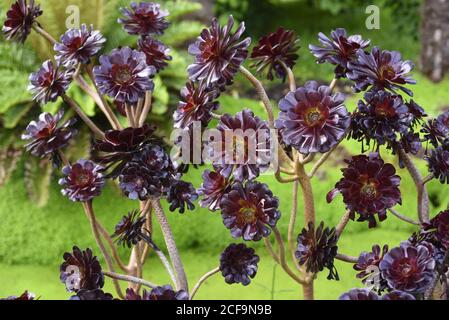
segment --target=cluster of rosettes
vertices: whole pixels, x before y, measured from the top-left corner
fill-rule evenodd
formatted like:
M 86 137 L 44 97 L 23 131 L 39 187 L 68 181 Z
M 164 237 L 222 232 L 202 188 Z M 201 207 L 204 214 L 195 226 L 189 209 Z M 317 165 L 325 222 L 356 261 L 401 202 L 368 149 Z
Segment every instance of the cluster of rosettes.
M 435 119 L 429 120 L 423 127 L 421 131 L 424 135 L 425 140 L 434 148 L 428 148 L 425 158 L 428 164 L 428 168 L 431 175 L 443 184 L 449 183 L 449 163 L 448 159 L 449 151 L 449 111 L 445 111 Z
M 381 299 L 396 300 L 437 299 L 447 298 L 449 292 L 446 284 L 449 267 L 448 251 L 449 247 L 449 211 L 442 211 L 428 222 L 422 224 L 420 230 L 398 246 L 390 250 L 386 245 L 381 249 L 379 245 L 374 245 L 371 252 L 362 252 L 353 268 L 358 272 L 357 277 L 368 287 L 364 289 L 354 289 L 342 295 L 339 299 L 352 300 L 378 300 L 379 296 L 374 292 L 376 291 L 380 294 L 387 292 Z
M 378 300 L 379 296 L 374 292 L 377 291 L 380 295 L 384 290 L 388 293 L 381 297 L 384 300 L 407 300 L 424 299 L 426 293 L 436 285 L 439 281 L 439 276 L 437 266 L 438 264 L 436 259 L 438 256 L 436 248 L 429 242 L 423 241 L 419 242 L 405 241 L 398 246 L 388 251 L 388 247 L 385 246 L 381 253 L 379 245 L 373 246 L 373 252 L 363 252 L 360 256 L 356 265 L 354 265 L 354 269 L 361 272 L 356 276 L 361 279 L 368 288 L 362 289 L 353 289 L 341 296 L 340 299 L 347 300 Z
M 335 189 L 331 190 L 327 196 L 327 201 L 330 202 L 340 193 L 342 194 L 344 203 L 350 212 L 351 219 L 355 220 L 355 212 L 360 215 L 357 221 L 368 221 L 370 228 L 377 226 L 375 217 L 376 213 L 380 222 L 386 219 L 386 211 L 397 204 L 401 204 L 401 194 L 399 188 L 401 178 L 396 173 L 396 169 L 392 164 L 386 163 L 381 159 L 378 153 L 372 153 L 368 156 L 362 155 L 352 157 L 352 160 L 346 160 L 349 167 L 342 169 L 343 177 L 336 185 Z
M 136 128 L 126 128 L 122 130 L 111 130 L 106 132 L 104 140 L 97 141 L 95 149 L 101 153 L 97 158 L 98 162 L 106 167 L 108 177 L 119 179 L 119 185 L 123 192 L 129 199 L 143 201 L 158 197 L 165 196 L 170 203 L 170 210 L 173 211 L 179 208 L 182 214 L 185 210 L 186 205 L 192 211 L 194 207 L 193 202 L 197 197 L 197 193 L 191 184 L 180 180 L 179 179 L 169 156 L 165 150 L 163 144 L 153 136 L 154 129 L 147 124 L 142 127 Z
M 403 61 L 399 52 L 382 50 L 376 47 L 369 52 L 365 51 L 371 42 L 363 40 L 359 35 L 348 36 L 344 29 L 338 29 L 331 32 L 330 38 L 321 33 L 319 35 L 320 46 L 310 45 L 311 52 L 317 57 L 319 63 L 327 62 L 336 65 L 335 73 L 337 78 L 348 78 L 354 82 L 354 88 L 356 92 L 369 90 L 365 93 L 364 100 L 360 100 L 357 110 L 353 114 L 349 137 L 369 144 L 373 140 L 377 146 L 385 144 L 395 152 L 399 147 L 408 153 L 417 154 L 421 148 L 421 139 L 418 132 L 415 132 L 415 125 L 420 122 L 425 115 L 424 110 L 412 100 L 408 102 L 402 97 L 398 91 L 404 92 L 411 97 L 413 92 L 404 86 L 417 83 L 409 74 L 414 67 L 412 61 Z
M 60 267 L 60 280 L 66 287 L 67 291 L 74 294 L 69 300 L 113 300 L 113 295 L 103 292 L 104 281 L 104 277 L 101 266 L 96 256 L 93 255 L 91 249 L 81 250 L 75 246 L 72 251 L 64 253 L 63 257 L 64 261 Z M 169 285 L 156 287 L 149 291 L 143 290 L 142 295 L 136 292 L 132 289 L 127 289 L 126 293 L 125 300 L 189 300 L 189 294 L 183 290 L 176 291 Z M 26 292 L 19 297 L 8 297 L 7 300 L 33 300 L 35 296 Z
M 359 100 L 357 111 L 352 115 L 351 138 L 370 144 L 373 139 L 376 146 L 385 145 L 394 150 L 399 147 L 403 149 L 408 153 L 417 154 L 421 148 L 421 139 L 418 133 L 415 132 L 414 124 L 420 122 L 425 114 L 422 108 L 412 100 L 407 104 L 400 95 L 394 94 L 387 91 L 370 91 L 365 93 L 364 100 Z

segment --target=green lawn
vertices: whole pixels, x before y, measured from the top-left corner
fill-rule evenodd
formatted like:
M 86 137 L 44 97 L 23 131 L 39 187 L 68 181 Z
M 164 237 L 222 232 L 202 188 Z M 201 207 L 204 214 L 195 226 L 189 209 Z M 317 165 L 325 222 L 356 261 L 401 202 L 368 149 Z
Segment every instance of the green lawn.
M 302 292 L 296 283 L 287 276 L 280 267 L 276 265 L 266 253 L 264 249 L 258 249 L 258 253 L 261 257 L 258 273 L 250 285 L 246 287 L 237 284 L 227 285 L 220 274 L 215 275 L 207 281 L 197 295 L 196 299 L 298 299 L 302 297 Z M 59 282 L 59 266 L 11 265 L 0 264 L 0 278 L 2 283 L 0 287 L 0 297 L 19 293 L 25 289 L 29 290 L 44 299 L 66 299 L 71 295 L 65 292 L 64 285 Z M 378 229 L 361 233 L 344 235 L 339 244 L 341 252 L 348 254 L 355 255 L 362 251 L 370 250 L 370 243 L 388 244 L 394 246 L 409 236 L 404 232 L 391 233 Z M 321 299 L 337 299 L 342 292 L 354 287 L 361 287 L 361 283 L 355 278 L 355 272 L 350 264 L 337 261 L 336 265 L 341 281 L 330 281 L 326 279 L 326 270 L 321 273 L 316 283 L 316 298 Z M 217 266 L 218 262 L 217 254 L 194 251 L 186 251 L 182 255 L 191 288 L 201 275 Z M 145 279 L 160 284 L 168 283 L 169 279 L 154 255 L 150 257 L 145 269 Z M 112 292 L 112 285 L 108 279 L 106 285 L 106 290 Z

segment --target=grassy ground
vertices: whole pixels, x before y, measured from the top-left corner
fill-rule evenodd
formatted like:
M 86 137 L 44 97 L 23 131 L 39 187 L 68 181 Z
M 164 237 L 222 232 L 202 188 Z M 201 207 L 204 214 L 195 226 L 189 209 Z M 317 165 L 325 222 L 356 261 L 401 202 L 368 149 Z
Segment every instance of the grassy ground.
M 279 266 L 275 265 L 264 250 L 258 250 L 261 260 L 258 272 L 251 285 L 244 287 L 240 285 L 226 285 L 221 275 L 215 275 L 207 281 L 197 295 L 197 299 L 229 299 L 233 300 L 258 299 L 301 299 L 302 293 L 297 284 L 288 277 Z M 0 288 L 0 297 L 19 293 L 26 288 L 43 299 L 66 299 L 71 295 L 65 292 L 64 285 L 59 282 L 58 265 L 49 266 L 21 265 L 12 267 L 8 265 L 0 264 L 0 271 L 2 284 Z M 350 264 L 337 261 L 336 265 L 341 281 L 330 281 L 326 279 L 327 274 L 323 270 L 316 283 L 316 298 L 321 299 L 336 299 L 342 293 L 350 288 L 362 286 L 355 276 L 355 272 Z M 369 243 L 384 242 L 394 246 L 409 235 L 404 232 L 391 233 L 379 229 L 355 234 L 343 238 L 340 244 L 341 251 L 350 254 L 357 254 L 361 251 L 370 249 Z M 190 287 L 194 285 L 201 275 L 217 266 L 218 259 L 216 254 L 207 253 L 196 251 L 188 251 L 181 255 L 183 259 L 189 279 Z M 159 281 L 168 283 L 169 279 L 154 256 L 151 257 L 145 270 L 145 278 L 153 282 Z M 106 290 L 112 292 L 112 285 L 108 279 L 106 285 Z M 381 241 L 381 239 L 388 239 L 388 241 Z

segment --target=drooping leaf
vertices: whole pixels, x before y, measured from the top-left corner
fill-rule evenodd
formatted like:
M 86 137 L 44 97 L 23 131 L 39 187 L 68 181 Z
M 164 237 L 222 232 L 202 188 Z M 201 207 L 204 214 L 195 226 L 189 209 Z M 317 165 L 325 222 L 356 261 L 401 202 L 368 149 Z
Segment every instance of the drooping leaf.
M 47 204 L 49 196 L 49 189 L 51 177 L 53 170 L 52 164 L 50 160 L 37 158 L 30 155 L 25 163 L 25 177 L 24 182 L 26 191 L 30 199 L 36 206 L 41 207 L 45 206 Z
M 10 129 L 15 128 L 22 118 L 22 117 L 26 115 L 35 104 L 33 101 L 29 101 L 24 103 L 19 103 L 13 106 L 8 110 L 5 113 L 2 118 L 4 127 Z
M 18 149 L 11 147 L 9 147 L 4 149 L 0 149 L 0 187 L 4 186 L 7 182 L 16 168 L 17 168 L 17 164 L 20 159 L 22 155 L 23 151 L 22 149 Z
M 2 90 L 0 90 L 0 114 L 5 112 L 15 105 L 19 103 L 27 102 L 31 100 L 31 94 L 27 91 L 28 81 L 28 76 L 21 71 L 4 69 L 0 71 L 0 82 L 2 86 Z

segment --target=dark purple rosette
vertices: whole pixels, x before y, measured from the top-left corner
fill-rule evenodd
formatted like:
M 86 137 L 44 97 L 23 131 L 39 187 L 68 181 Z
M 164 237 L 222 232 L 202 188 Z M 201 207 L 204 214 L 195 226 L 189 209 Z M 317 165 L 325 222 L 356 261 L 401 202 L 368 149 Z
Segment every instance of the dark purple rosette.
M 298 237 L 298 245 L 295 254 L 298 261 L 299 265 L 305 265 L 307 272 L 317 273 L 323 270 L 325 267 L 329 269 L 328 279 L 340 280 L 336 269 L 334 265 L 334 259 L 337 254 L 338 248 L 337 244 L 338 240 L 338 236 L 336 234 L 335 228 L 324 227 L 324 222 L 321 222 L 316 230 L 314 225 L 311 221 L 306 229 L 304 227 Z
M 449 184 L 449 145 L 447 141 L 444 144 L 434 149 L 430 150 L 425 158 L 428 164 L 428 168 L 430 173 L 443 184 Z
M 216 129 L 219 134 L 219 138 L 207 142 L 207 152 L 216 171 L 228 178 L 233 176 L 236 181 L 252 180 L 256 178 L 270 167 L 272 158 L 271 132 L 267 123 L 256 116 L 249 109 L 245 109 L 237 113 L 234 117 L 228 114 L 223 115 Z
M 102 172 L 104 168 L 89 160 L 79 160 L 74 164 L 65 166 L 62 170 L 64 177 L 59 180 L 59 184 L 64 187 L 61 191 L 63 195 L 68 197 L 72 201 L 76 201 L 85 202 L 91 200 L 95 197 L 99 196 L 105 184 L 105 180 Z
M 191 211 L 194 210 L 195 206 L 193 202 L 198 199 L 198 195 L 194 187 L 190 182 L 186 182 L 181 180 L 173 180 L 170 185 L 167 192 L 167 200 L 170 204 L 169 210 L 174 211 L 179 208 L 179 213 L 184 213 L 186 208 Z
M 297 53 L 299 46 L 299 40 L 294 31 L 284 29 L 281 26 L 277 31 L 260 38 L 259 43 L 252 49 L 251 58 L 254 62 L 253 66 L 256 68 L 258 73 L 262 73 L 267 71 L 267 77 L 269 80 L 273 80 L 275 76 L 285 81 L 287 74 L 286 67 L 292 69 L 296 63 L 296 60 L 300 57 Z
M 56 152 L 67 145 L 69 141 L 78 131 L 72 128 L 72 127 L 75 122 L 75 119 L 69 120 L 60 126 L 59 124 L 65 112 L 61 109 L 54 116 L 48 113 L 42 113 L 37 121 L 31 121 L 28 125 L 25 133 L 20 137 L 24 140 L 31 140 L 25 146 L 26 150 L 30 152 L 33 156 L 42 157 Z
M 42 104 L 46 104 L 49 102 L 54 102 L 61 96 L 65 94 L 72 80 L 73 73 L 73 69 L 66 70 L 57 64 L 54 64 L 51 60 L 47 60 L 42 65 L 40 69 L 36 72 L 31 74 L 29 78 L 30 82 L 28 89 L 33 95 L 34 100 Z
M 158 72 L 162 70 L 168 66 L 168 61 L 172 61 L 172 57 L 168 54 L 170 53 L 170 49 L 165 46 L 162 42 L 147 36 L 140 38 L 138 42 L 138 50 L 144 53 L 146 57 L 146 61 L 149 66 L 153 66 L 156 70 Z
M 12 5 L 6 13 L 6 19 L 2 28 L 2 32 L 7 40 L 15 40 L 19 42 L 24 43 L 30 33 L 34 23 L 36 23 L 36 19 L 44 12 L 40 9 L 40 5 L 36 5 L 34 0 L 16 0 Z
M 386 91 L 370 92 L 365 93 L 364 100 L 359 101 L 357 110 L 354 114 L 351 126 L 351 136 L 360 141 L 365 140 L 368 144 L 373 140 L 379 145 L 387 144 L 392 145 L 398 141 L 404 136 L 408 134 L 411 129 L 412 124 L 415 118 L 404 101 L 401 96 L 392 94 Z
M 205 81 L 207 86 L 216 83 L 220 85 L 227 85 L 232 83 L 235 75 L 246 58 L 248 54 L 248 47 L 252 39 L 248 38 L 242 40 L 240 39 L 245 29 L 244 23 L 240 24 L 234 34 L 232 31 L 234 24 L 234 20 L 231 15 L 226 26 L 220 26 L 216 17 L 212 21 L 211 27 L 202 31 L 196 42 L 189 46 L 189 53 L 195 57 L 195 62 L 188 67 L 189 77 L 193 81 Z
M 86 64 L 90 61 L 91 57 L 95 56 L 102 48 L 103 45 L 106 40 L 99 31 L 93 29 L 92 24 L 89 29 L 85 24 L 82 24 L 80 29 L 69 29 L 66 33 L 61 36 L 61 42 L 54 45 L 54 49 L 56 52 L 56 59 L 63 65 L 69 65 L 74 62 Z
M 202 127 L 206 127 L 212 118 L 211 112 L 219 108 L 219 103 L 214 99 L 217 99 L 220 93 L 215 87 L 207 87 L 204 82 L 196 83 L 189 81 L 181 91 L 181 95 L 182 99 L 179 103 L 177 108 L 173 115 L 174 123 L 175 121 L 174 127 L 183 129 L 193 125 L 193 122 L 200 122 Z
M 370 53 L 365 53 L 362 49 L 357 52 L 358 60 L 349 63 L 347 77 L 355 82 L 355 91 L 364 91 L 370 86 L 375 90 L 389 90 L 394 91 L 399 89 L 411 96 L 413 95 L 412 91 L 404 87 L 406 84 L 416 84 L 416 81 L 409 75 L 415 65 L 410 61 L 402 61 L 400 52 L 381 50 L 375 46 Z
M 222 198 L 220 204 L 224 225 L 231 231 L 231 235 L 235 238 L 241 237 L 247 241 L 258 241 L 265 237 L 269 236 L 271 232 L 271 227 L 275 227 L 281 215 L 278 209 L 279 203 L 278 198 L 276 198 L 266 184 L 251 181 L 244 185 L 240 182 L 234 183 L 230 190 Z
M 203 182 L 201 186 L 198 190 L 199 195 L 202 197 L 199 203 L 201 207 L 208 208 L 212 211 L 215 211 L 220 208 L 220 203 L 222 198 L 229 190 L 233 183 L 233 179 L 228 179 L 223 176 L 218 172 L 215 171 L 205 170 L 202 176 L 203 178 Z
M 244 244 L 230 244 L 222 253 L 220 259 L 220 270 L 224 278 L 226 283 L 231 284 L 236 283 L 240 283 L 245 286 L 249 285 L 251 281 L 256 275 L 258 267 L 258 263 L 260 260 L 259 256 L 256 254 L 254 249 L 248 247 Z
M 76 246 L 74 246 L 72 252 L 65 252 L 63 256 L 64 261 L 60 267 L 60 281 L 65 284 L 68 292 L 78 292 L 81 290 L 92 290 L 101 289 L 104 284 L 104 277 L 101 266 L 96 256 L 94 256 L 91 249 L 81 250 Z
M 165 18 L 169 15 L 168 11 L 162 9 L 158 3 L 150 2 L 141 2 L 139 3 L 131 2 L 130 8 L 122 8 L 121 11 L 124 17 L 119 19 L 118 22 L 122 24 L 125 31 L 132 35 L 149 35 L 153 34 L 160 35 L 169 27 L 169 23 Z
M 183 290 L 177 291 L 173 290 L 173 288 L 169 285 L 164 285 L 166 286 L 155 287 L 157 288 L 152 289 L 150 293 L 147 294 L 147 299 L 144 300 L 189 300 L 189 296 L 187 292 Z
M 343 103 L 345 98 L 343 94 L 339 93 L 332 95 L 331 90 L 328 86 L 320 86 L 316 81 L 309 81 L 302 87 L 293 92 L 288 93 L 279 103 L 280 111 L 279 118 L 276 122 L 276 128 L 282 131 L 282 137 L 285 144 L 293 147 L 303 154 L 315 153 L 316 152 L 324 153 L 328 151 L 340 141 L 344 136 L 351 123 L 350 115 Z
M 101 93 L 109 96 L 119 102 L 133 104 L 137 103 L 139 98 L 143 98 L 146 92 L 154 89 L 154 84 L 151 78 L 156 72 L 155 67 L 146 65 L 146 57 L 144 53 L 132 49 L 128 47 L 119 49 L 114 49 L 110 55 L 102 55 L 100 58 L 100 65 L 94 68 L 95 81 Z
M 339 297 L 339 300 L 379 300 L 379 296 L 374 292 L 367 288 L 361 288 L 363 289 L 355 288 L 357 289 L 352 289 L 349 291 L 343 294 Z
M 386 280 L 391 288 L 413 294 L 420 294 L 425 292 L 432 283 L 435 277 L 435 261 L 428 246 L 422 245 L 415 246 L 406 241 L 398 247 L 391 249 L 384 257 L 380 263 L 380 267 L 383 276 Z
M 375 216 L 377 214 L 380 222 L 386 219 L 386 210 L 398 204 L 401 204 L 401 194 L 399 189 L 400 177 L 396 174 L 396 170 L 394 166 L 383 161 L 377 153 L 372 153 L 368 156 L 364 155 L 355 156 L 345 162 L 349 164 L 347 168 L 342 169 L 343 177 L 336 185 L 334 189 L 327 194 L 327 201 L 331 202 L 339 192 L 343 195 L 343 199 L 347 209 L 351 211 L 351 219 L 355 219 L 355 213 L 361 214 L 358 221 L 368 221 L 370 228 L 377 226 Z
M 335 73 L 338 78 L 345 77 L 348 70 L 348 63 L 357 59 L 357 50 L 366 48 L 370 45 L 370 40 L 365 40 L 359 35 L 354 35 L 348 36 L 346 30 L 342 28 L 338 28 L 331 32 L 330 38 L 320 32 L 318 35 L 318 39 L 322 46 L 308 45 L 312 53 L 317 59 L 318 63 L 322 63 L 327 62 L 336 66 Z

